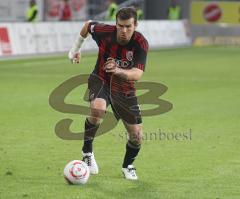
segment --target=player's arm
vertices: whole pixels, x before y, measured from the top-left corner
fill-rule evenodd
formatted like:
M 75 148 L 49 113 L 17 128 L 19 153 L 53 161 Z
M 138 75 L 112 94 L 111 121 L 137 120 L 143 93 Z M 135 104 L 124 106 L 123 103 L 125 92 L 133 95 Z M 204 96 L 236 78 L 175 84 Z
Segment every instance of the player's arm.
M 138 81 L 141 77 L 145 68 L 146 61 L 148 48 L 148 44 L 146 40 L 145 41 L 144 39 L 135 52 L 135 63 L 132 69 L 127 69 L 119 68 L 117 65 L 117 64 L 114 59 L 110 58 L 109 57 L 107 61 L 105 64 L 105 70 L 107 73 L 111 73 L 116 75 L 126 80 L 131 81 Z
M 136 81 L 140 80 L 141 77 L 143 73 L 143 71 L 137 68 L 127 69 L 125 69 L 117 68 L 116 75 L 120 76 L 120 77 L 129 81 Z
M 81 30 L 79 35 L 78 35 L 71 48 L 68 54 L 69 59 L 73 62 L 71 63 L 79 63 L 81 55 L 81 49 L 82 45 L 84 42 L 84 41 L 88 35 L 88 31 L 89 23 L 92 21 L 88 21 L 84 23 L 84 25 Z
M 117 67 L 117 64 L 114 59 L 109 59 L 105 64 L 105 70 L 107 73 L 111 73 L 116 75 L 128 81 L 138 81 L 141 77 L 144 71 L 138 68 L 124 69 Z
M 117 75 L 129 81 L 136 81 L 140 80 L 141 77 L 143 73 L 143 70 L 137 68 L 133 68 L 128 70 L 129 69 L 125 69 L 117 68 L 117 70 L 116 75 Z

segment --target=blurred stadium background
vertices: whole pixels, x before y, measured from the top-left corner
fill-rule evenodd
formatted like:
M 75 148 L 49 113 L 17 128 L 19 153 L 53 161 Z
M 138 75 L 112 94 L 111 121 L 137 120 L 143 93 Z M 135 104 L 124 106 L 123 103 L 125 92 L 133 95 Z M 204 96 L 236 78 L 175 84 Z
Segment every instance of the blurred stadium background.
M 173 109 L 167 113 L 158 116 L 144 117 L 144 141 L 142 151 L 135 163 L 140 180 L 135 183 L 124 181 L 121 176 L 120 168 L 126 140 L 123 125 L 120 124 L 109 133 L 96 138 L 95 153 L 100 169 L 100 174 L 90 178 L 89 183 L 83 187 L 68 186 L 63 182 L 62 169 L 68 161 L 81 158 L 81 141 L 61 140 L 54 132 L 55 125 L 60 119 L 67 118 L 75 119 L 71 127 L 74 132 L 82 131 L 85 115 L 76 115 L 57 112 L 51 108 L 48 101 L 51 92 L 64 81 L 79 74 L 90 74 L 95 63 L 97 46 L 89 37 L 83 47 L 83 59 L 79 65 L 72 65 L 67 58 L 67 52 L 79 31 L 84 20 L 93 19 L 113 23 L 113 21 L 105 21 L 108 6 L 106 0 L 69 0 L 72 16 L 71 21 L 60 21 L 60 11 L 64 2 L 60 0 L 37 0 L 38 11 L 37 22 L 25 22 L 29 1 L 25 0 L 0 1 L 0 170 L 0 199 L 11 198 L 148 198 L 191 198 L 238 199 L 240 195 L 240 139 L 239 135 L 240 101 L 240 63 L 240 1 L 219 1 L 177 0 L 181 13 L 178 20 L 170 20 L 168 16 L 170 0 L 119 0 L 115 2 L 120 6 L 138 6 L 144 13 L 138 28 L 148 39 L 150 47 L 146 70 L 142 81 L 158 82 L 167 86 L 168 90 L 160 98 L 173 103 Z M 72 91 L 66 99 L 67 103 L 88 105 L 83 100 L 86 84 Z M 147 104 L 144 108 L 151 108 L 155 105 Z
M 239 45 L 240 41 L 239 37 L 240 31 L 239 25 L 240 17 L 239 5 L 240 1 L 208 1 L 176 0 L 180 13 L 178 19 L 169 21 L 168 12 L 171 2 L 170 0 L 134 0 L 122 1 L 116 1 L 119 7 L 128 6 L 135 6 L 143 12 L 143 16 L 139 28 L 148 39 L 151 48 L 157 48 L 196 45 L 198 46 L 211 45 Z M 31 55 L 65 53 L 70 47 L 71 43 L 81 27 L 82 21 L 90 19 L 101 20 L 106 19 L 108 5 L 108 1 L 98 0 L 68 0 L 71 12 L 71 16 L 68 22 L 60 21 L 64 4 L 64 0 L 36 0 L 38 11 L 36 21 L 31 23 L 26 23 L 26 14 L 28 7 L 29 1 L 25 0 L 0 1 L 0 59 L 19 55 Z M 84 47 L 84 51 L 92 51 L 96 50 L 96 45 L 90 41 Z M 161 33 L 160 37 L 155 36 Z

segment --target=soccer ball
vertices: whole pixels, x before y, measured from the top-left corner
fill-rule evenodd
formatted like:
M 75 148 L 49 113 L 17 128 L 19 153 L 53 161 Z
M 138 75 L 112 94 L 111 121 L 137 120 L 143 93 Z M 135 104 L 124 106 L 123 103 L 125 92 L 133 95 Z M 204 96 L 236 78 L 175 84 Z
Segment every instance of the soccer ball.
M 75 184 L 79 185 L 80 184 L 84 184 L 88 181 L 90 174 L 89 168 L 88 167 L 86 163 L 80 160 L 73 160 L 66 165 L 64 169 L 64 177 L 69 184 Z

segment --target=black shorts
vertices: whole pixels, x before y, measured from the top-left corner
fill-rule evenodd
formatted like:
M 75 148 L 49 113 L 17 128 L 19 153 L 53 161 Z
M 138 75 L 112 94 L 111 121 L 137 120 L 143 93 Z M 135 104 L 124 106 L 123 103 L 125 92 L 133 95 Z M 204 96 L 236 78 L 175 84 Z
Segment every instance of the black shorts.
M 114 114 L 117 120 L 121 119 L 129 124 L 141 124 L 142 122 L 141 114 L 137 99 L 135 92 L 130 92 L 127 94 L 112 91 L 111 93 L 109 86 L 104 84 L 104 82 L 100 79 L 99 79 L 97 75 L 93 74 L 91 74 L 88 80 L 89 97 L 89 101 L 91 101 L 95 99 L 96 98 L 101 98 L 105 100 L 107 104 L 107 106 L 110 104 L 112 108 Z

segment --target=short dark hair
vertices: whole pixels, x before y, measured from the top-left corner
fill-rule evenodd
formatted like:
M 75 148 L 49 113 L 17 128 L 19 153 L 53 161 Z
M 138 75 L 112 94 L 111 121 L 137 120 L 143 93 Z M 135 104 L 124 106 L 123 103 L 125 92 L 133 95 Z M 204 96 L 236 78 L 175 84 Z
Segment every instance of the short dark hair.
M 116 15 L 116 20 L 119 19 L 123 20 L 127 20 L 131 18 L 134 18 L 134 22 L 136 25 L 137 21 L 137 14 L 136 10 L 132 7 L 123 7 L 125 8 L 121 8 L 120 11 L 119 9 Z

